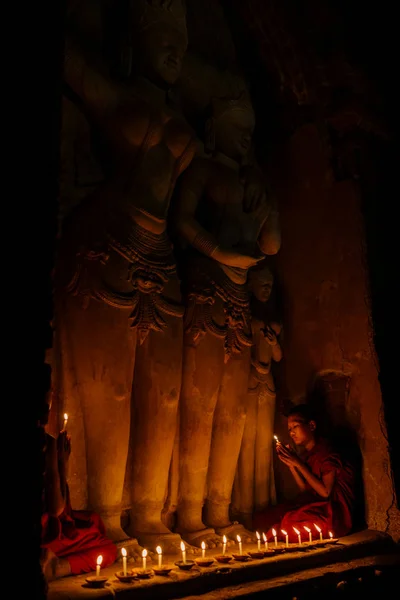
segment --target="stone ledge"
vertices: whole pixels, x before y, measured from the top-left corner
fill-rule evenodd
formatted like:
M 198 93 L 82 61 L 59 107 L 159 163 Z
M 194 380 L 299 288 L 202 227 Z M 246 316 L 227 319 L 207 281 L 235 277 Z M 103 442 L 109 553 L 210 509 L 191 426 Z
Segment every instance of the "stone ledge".
M 215 566 L 205 569 L 186 572 L 174 570 L 169 578 L 155 577 L 149 580 L 143 580 L 130 584 L 122 584 L 115 578 L 115 572 L 121 568 L 118 563 L 101 572 L 110 578 L 105 588 L 99 590 L 86 587 L 86 576 L 70 577 L 52 582 L 49 586 L 48 600 L 64 600 L 113 598 L 143 600 L 158 598 L 170 600 L 198 595 L 203 595 L 218 590 L 221 598 L 222 588 L 228 589 L 258 582 L 272 581 L 278 577 L 288 577 L 296 573 L 346 562 L 371 556 L 390 554 L 396 552 L 396 547 L 390 536 L 379 532 L 368 530 L 340 539 L 338 544 L 306 551 L 283 554 L 246 563 L 237 563 Z M 179 557 L 168 557 L 168 562 L 175 560 Z M 209 551 L 207 554 L 211 556 L 218 553 Z

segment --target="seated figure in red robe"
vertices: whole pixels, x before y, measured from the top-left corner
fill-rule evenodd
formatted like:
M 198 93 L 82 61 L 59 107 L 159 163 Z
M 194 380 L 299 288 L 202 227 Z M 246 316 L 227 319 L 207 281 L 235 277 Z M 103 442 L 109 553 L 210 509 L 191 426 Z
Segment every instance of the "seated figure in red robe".
M 352 530 L 353 512 L 355 500 L 355 485 L 354 468 L 348 463 L 332 448 L 327 440 L 318 436 L 316 421 L 308 405 L 302 404 L 293 408 L 288 417 L 288 431 L 295 445 L 305 449 L 301 459 L 290 447 L 277 442 L 276 447 L 279 459 L 288 466 L 300 492 L 294 501 L 273 507 L 253 516 L 253 528 L 267 533 L 268 541 L 273 539 L 272 529 L 276 530 L 283 540 L 281 530 L 287 531 L 290 542 L 297 543 L 299 538 L 293 528 L 299 529 L 303 542 L 309 539 L 305 527 L 311 528 L 314 539 L 319 539 L 319 527 L 324 538 L 328 539 L 330 531 L 334 537 L 342 537 Z
M 48 581 L 66 575 L 76 575 L 96 570 L 97 557 L 102 555 L 102 568 L 111 565 L 116 559 L 117 549 L 114 543 L 106 537 L 103 523 L 98 515 L 89 511 L 76 511 L 72 510 L 69 499 L 69 492 L 67 483 L 68 461 L 71 450 L 70 437 L 65 429 L 59 433 L 57 440 L 46 432 L 45 463 L 44 509 L 42 517 L 42 545 L 43 553 L 42 568 Z M 48 417 L 48 411 L 43 420 L 47 425 Z

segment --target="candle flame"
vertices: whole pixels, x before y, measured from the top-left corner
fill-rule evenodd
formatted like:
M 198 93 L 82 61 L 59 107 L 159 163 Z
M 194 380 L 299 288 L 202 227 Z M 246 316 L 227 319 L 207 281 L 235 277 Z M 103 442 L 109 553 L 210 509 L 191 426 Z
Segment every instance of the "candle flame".
M 321 532 L 321 528 L 317 525 L 314 523 L 314 526 L 316 530 L 320 533 Z
M 122 556 L 125 557 L 127 556 L 127 552 L 125 548 L 122 548 L 121 551 Z
M 264 532 L 262 535 L 264 543 L 265 541 L 266 543 L 267 539 L 266 535 Z
M 276 441 L 279 442 L 278 437 L 275 435 L 273 436 Z
M 148 549 L 144 549 L 142 552 L 142 557 L 145 558 L 146 558 L 148 553 L 147 550 Z
M 103 560 L 103 556 L 101 555 L 100 555 L 97 557 L 96 564 L 100 566 L 101 565 Z
M 329 532 L 329 536 L 331 540 L 333 537 L 333 533 L 331 532 Z
M 272 529 L 272 533 L 274 537 L 276 537 L 277 533 L 275 529 Z
M 160 555 L 162 554 L 162 550 L 161 546 L 157 546 L 156 549 L 157 554 Z
M 256 536 L 258 540 L 260 539 L 260 535 L 258 531 L 256 531 Z
M 185 550 L 185 545 L 183 541 L 181 541 L 180 546 L 182 552 L 186 551 Z
M 201 543 L 201 547 L 203 551 L 204 550 L 206 549 L 206 545 L 204 541 Z
M 237 540 L 240 544 L 241 542 L 241 536 L 239 535 L 237 535 Z
M 293 529 L 298 536 L 300 533 L 300 531 L 294 527 L 293 528 Z
M 282 534 L 284 534 L 286 537 L 288 535 L 286 531 L 285 530 L 281 530 Z
M 223 537 L 223 543 L 226 544 L 227 543 L 227 539 L 225 535 Z
M 64 420 L 66 420 L 67 422 L 68 418 L 68 414 L 66 413 L 64 413 Z
M 304 529 L 309 533 L 311 532 L 311 529 L 309 527 L 305 526 L 304 525 Z

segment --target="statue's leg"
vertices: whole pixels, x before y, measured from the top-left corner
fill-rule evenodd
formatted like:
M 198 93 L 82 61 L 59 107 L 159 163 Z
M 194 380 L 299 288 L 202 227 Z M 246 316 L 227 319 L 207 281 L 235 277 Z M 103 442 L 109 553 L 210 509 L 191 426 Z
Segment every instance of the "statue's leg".
M 135 359 L 136 333 L 129 326 L 129 311 L 113 308 L 102 302 L 91 300 L 86 310 L 82 306 L 82 300 L 75 296 L 69 296 L 65 303 L 65 332 L 63 353 L 67 355 L 69 370 L 64 376 L 71 378 L 67 386 L 79 401 L 83 419 L 86 451 L 88 498 L 89 507 L 95 510 L 101 517 L 105 525 L 107 535 L 115 541 L 128 538 L 120 526 L 121 505 L 130 427 L 130 408 L 133 372 Z M 72 425 L 75 415 L 71 412 L 69 421 Z M 74 452 L 74 439 L 72 438 L 72 452 Z
M 252 515 L 254 507 L 255 459 L 255 447 L 257 424 L 257 406 L 258 394 L 249 390 L 246 397 L 246 417 L 237 469 L 237 473 L 239 492 L 238 519 L 247 527 L 251 527 L 252 521 Z
M 208 477 L 208 490 L 206 506 L 206 521 L 209 526 L 216 528 L 217 533 L 224 534 L 223 529 L 227 528 L 227 537 L 231 535 L 230 526 L 229 510 L 234 479 L 245 425 L 246 401 L 250 362 L 250 349 L 245 348 L 239 356 L 231 357 L 225 366 L 217 404 L 215 411 Z
M 276 500 L 275 495 L 274 475 L 273 466 L 273 443 L 275 412 L 275 396 L 265 390 L 265 385 L 262 384 L 258 400 L 257 432 L 255 446 L 255 481 L 254 492 L 255 508 L 258 513 L 267 508 L 270 504 L 274 504 Z
M 209 460 L 214 412 L 216 404 L 224 366 L 224 352 L 223 339 L 216 337 L 210 333 L 206 333 L 204 337 L 200 339 L 196 345 L 187 344 L 184 349 L 183 372 L 183 381 L 180 405 L 180 469 L 178 519 L 178 528 L 185 540 L 200 547 L 201 542 L 205 541 L 209 547 L 213 547 L 221 541 L 212 529 L 205 528 L 202 517 L 202 513 L 206 491 L 206 483 Z
M 181 387 L 182 367 L 183 324 L 181 318 L 169 317 L 166 329 L 162 332 L 150 331 L 144 341 L 137 346 L 132 398 L 134 415 L 132 433 L 132 451 L 131 506 L 129 531 L 136 536 L 143 545 L 153 548 L 160 544 L 165 552 L 174 548 L 179 549 L 180 536 L 172 533 L 163 523 L 161 517 L 168 490 L 168 480 L 177 426 L 177 413 Z

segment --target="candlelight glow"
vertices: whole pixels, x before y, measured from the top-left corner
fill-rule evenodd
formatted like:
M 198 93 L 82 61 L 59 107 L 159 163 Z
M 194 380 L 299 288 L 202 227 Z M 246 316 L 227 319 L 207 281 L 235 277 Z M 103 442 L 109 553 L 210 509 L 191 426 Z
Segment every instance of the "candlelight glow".
M 275 435 L 273 436 L 276 442 L 279 442 L 279 440 L 277 436 Z
M 240 544 L 241 542 L 241 538 L 238 534 L 237 536 L 237 540 Z
M 201 547 L 203 551 L 204 550 L 206 549 L 206 545 L 204 541 L 201 543 Z
M 277 533 L 275 529 L 272 529 L 272 533 L 274 537 L 276 537 Z
M 333 539 L 333 533 L 331 532 L 329 532 L 329 538 L 332 539 Z
M 180 543 L 180 545 L 181 551 L 184 552 L 185 550 L 185 545 L 183 541 Z
M 266 543 L 267 539 L 266 535 L 264 532 L 262 535 L 264 543 L 265 541 Z
M 156 549 L 157 554 L 161 555 L 162 554 L 162 550 L 160 546 L 157 546 Z
M 121 551 L 122 556 L 125 557 L 127 556 L 127 552 L 125 548 L 122 548 Z
M 282 534 L 286 536 L 287 535 L 288 535 L 286 531 L 285 530 L 281 530 Z
M 256 531 L 256 536 L 258 540 L 260 539 L 260 535 L 258 531 Z
M 144 549 L 142 552 L 142 557 L 145 558 L 146 558 L 148 553 L 147 550 L 148 549 Z
M 304 528 L 309 534 L 311 531 L 311 529 L 306 526 L 304 526 Z
M 297 535 L 300 535 L 300 531 L 294 527 L 293 528 L 293 529 Z
M 226 544 L 227 543 L 227 539 L 225 535 L 223 537 L 223 543 Z
M 321 528 L 317 525 L 314 523 L 314 526 L 316 530 L 320 533 L 321 533 Z
M 66 413 L 64 413 L 64 420 L 67 421 L 68 419 L 68 414 Z
M 101 565 L 103 560 L 103 556 L 101 555 L 100 554 L 97 558 L 96 563 L 99 567 Z

